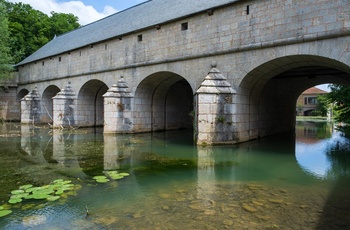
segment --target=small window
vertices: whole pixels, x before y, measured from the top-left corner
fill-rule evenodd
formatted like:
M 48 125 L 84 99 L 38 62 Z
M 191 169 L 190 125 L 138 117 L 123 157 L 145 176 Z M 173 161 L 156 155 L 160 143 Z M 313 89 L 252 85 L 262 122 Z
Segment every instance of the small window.
M 141 34 L 137 36 L 137 38 L 139 42 L 143 40 L 142 34 Z
M 105 44 L 105 50 L 107 50 L 108 46 L 109 45 Z
M 44 60 L 42 63 L 42 66 L 44 66 L 45 62 L 44 64 Z
M 61 57 L 60 58 L 59 56 L 58 61 L 61 62 Z
M 246 14 L 249 15 L 250 13 L 250 6 L 248 4 L 246 7 Z
M 181 25 L 181 30 L 183 30 L 181 31 L 188 30 L 188 22 L 183 23 Z

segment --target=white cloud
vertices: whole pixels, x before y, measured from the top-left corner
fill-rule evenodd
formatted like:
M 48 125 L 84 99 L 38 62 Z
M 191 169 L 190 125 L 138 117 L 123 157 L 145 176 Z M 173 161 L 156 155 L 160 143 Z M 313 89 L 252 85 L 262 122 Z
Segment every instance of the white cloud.
M 26 4 L 30 4 L 33 8 L 42 12 L 49 15 L 52 11 L 60 13 L 71 13 L 79 18 L 79 23 L 83 25 L 87 24 L 105 17 L 109 15 L 117 12 L 117 10 L 111 6 L 105 6 L 103 12 L 98 12 L 93 6 L 85 5 L 82 1 L 78 1 L 58 2 L 55 0 L 7 0 L 10 2 L 21 2 Z

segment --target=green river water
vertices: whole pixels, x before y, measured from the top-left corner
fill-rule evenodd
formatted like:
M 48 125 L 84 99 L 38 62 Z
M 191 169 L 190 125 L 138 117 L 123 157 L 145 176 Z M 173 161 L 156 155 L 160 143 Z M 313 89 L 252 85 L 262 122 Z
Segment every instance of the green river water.
M 336 131 L 331 123 L 297 122 L 295 135 L 280 135 L 240 144 L 227 146 L 195 146 L 192 141 L 192 134 L 189 130 L 129 135 L 104 135 L 101 129 L 53 130 L 43 127 L 21 126 L 17 124 L 7 124 L 0 126 L 0 206 L 13 212 L 0 218 L 0 229 L 140 229 L 350 229 L 350 141 L 343 133 Z M 8 204 L 12 191 L 23 185 L 41 186 L 51 184 L 57 179 L 68 180 L 74 185 L 74 189 L 64 192 L 57 201 L 27 199 L 15 204 Z M 131 174 L 121 179 L 100 183 L 94 181 L 93 176 L 107 175 L 111 170 Z

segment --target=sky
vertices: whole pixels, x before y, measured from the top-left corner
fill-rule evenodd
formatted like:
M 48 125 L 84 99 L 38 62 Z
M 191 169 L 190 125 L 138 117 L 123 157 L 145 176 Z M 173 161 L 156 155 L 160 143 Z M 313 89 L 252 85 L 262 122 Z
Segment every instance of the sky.
M 330 90 L 328 86 L 330 85 L 328 84 L 324 84 L 316 86 L 318 88 L 323 90 L 327 92 L 330 92 Z
M 80 25 L 85 25 L 105 17 L 109 15 L 128 8 L 146 1 L 147 0 L 74 0 L 76 1 L 70 0 L 6 0 L 9 2 L 20 2 L 31 5 L 35 9 L 49 15 L 53 11 L 59 13 L 71 13 L 78 17 Z

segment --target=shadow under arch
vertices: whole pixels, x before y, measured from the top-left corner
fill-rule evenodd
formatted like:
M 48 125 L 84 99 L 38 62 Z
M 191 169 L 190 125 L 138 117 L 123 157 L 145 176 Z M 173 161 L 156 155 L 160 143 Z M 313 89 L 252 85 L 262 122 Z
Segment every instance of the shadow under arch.
M 21 99 L 26 96 L 29 92 L 30 91 L 26 89 L 22 89 L 18 92 L 17 96 L 17 100 L 19 103 Z
M 193 128 L 191 113 L 193 110 L 193 91 L 187 80 L 177 74 L 170 72 L 158 72 L 150 75 L 143 80 L 138 86 L 135 93 L 134 103 L 135 121 L 134 119 L 135 129 L 138 132 L 144 132 L 181 129 L 186 128 Z
M 103 95 L 108 91 L 108 86 L 103 82 L 99 80 L 90 80 L 83 85 L 79 91 L 77 98 L 77 109 L 75 113 L 76 115 L 76 122 L 78 126 L 85 127 L 99 126 L 103 126 L 104 122 L 104 104 Z
M 42 112 L 41 118 L 41 122 L 44 123 L 52 123 L 53 121 L 53 102 L 52 98 L 57 95 L 60 91 L 59 87 L 58 87 L 55 85 L 50 85 L 43 91 L 41 105 L 41 110 L 42 108 L 41 114 Z
M 350 85 L 350 67 L 344 63 L 330 58 L 313 55 L 292 55 L 274 59 L 254 68 L 244 77 L 239 86 L 237 92 L 242 98 L 243 103 L 237 106 L 245 106 L 249 115 L 246 121 L 247 127 L 245 127 L 249 132 L 249 139 L 253 139 L 294 130 L 295 124 L 295 109 L 297 98 L 302 92 L 311 87 L 321 84 L 332 83 Z

